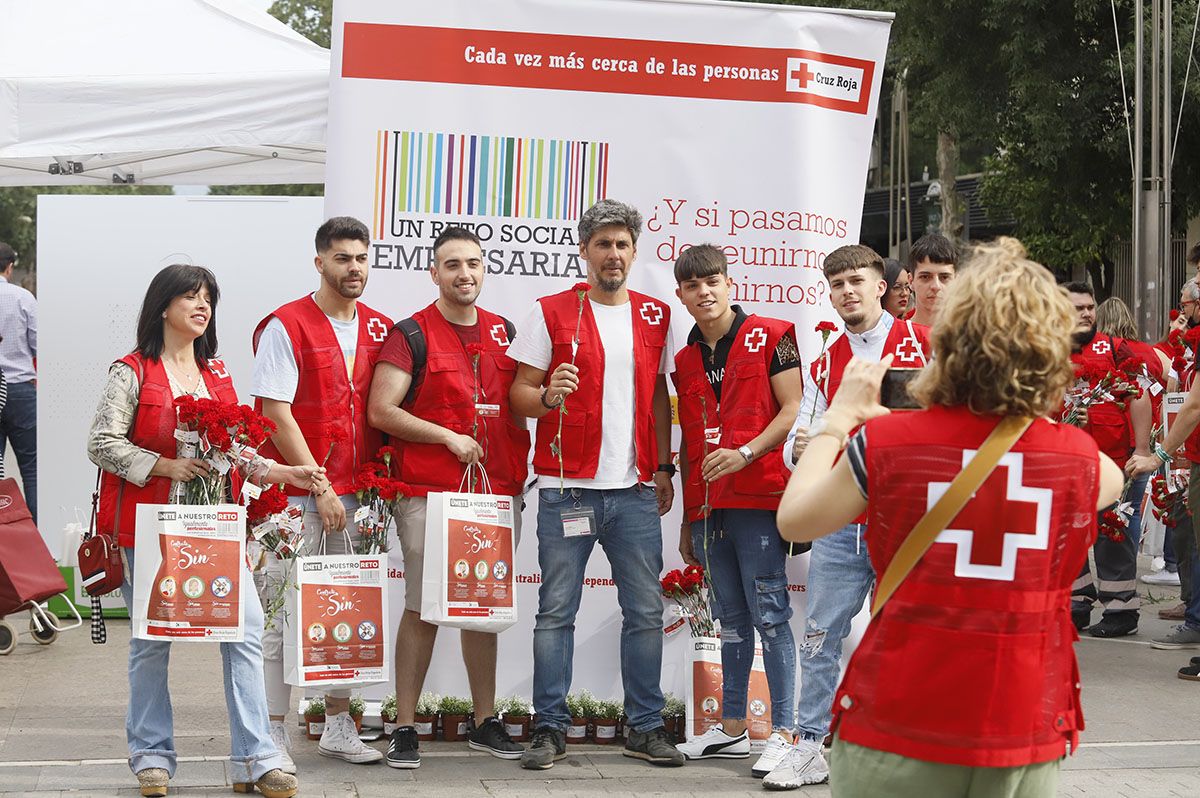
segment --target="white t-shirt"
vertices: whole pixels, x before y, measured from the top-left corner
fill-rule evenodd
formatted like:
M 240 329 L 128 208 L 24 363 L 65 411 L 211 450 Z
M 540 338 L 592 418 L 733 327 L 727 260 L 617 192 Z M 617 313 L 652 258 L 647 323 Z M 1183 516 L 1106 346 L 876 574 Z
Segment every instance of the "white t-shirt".
M 262 332 L 255 355 L 251 394 L 257 397 L 292 403 L 295 397 L 299 380 L 299 373 L 291 341 L 282 323 L 277 317 L 273 317 Z M 358 335 L 358 324 L 357 315 L 349 321 L 341 321 L 326 315 L 342 350 L 348 377 L 353 374 Z
M 632 306 L 630 302 L 615 306 L 600 304 L 589 299 L 605 355 L 602 408 L 603 423 L 599 460 L 595 476 L 590 479 L 565 479 L 564 486 L 594 489 L 617 489 L 630 487 L 638 482 L 634 443 L 634 372 Z M 543 371 L 548 370 L 552 360 L 553 347 L 540 302 L 534 302 L 533 309 L 508 349 L 508 355 L 515 360 Z M 658 373 L 669 374 L 674 368 L 672 339 L 669 328 Z M 568 397 L 568 411 L 573 400 Z

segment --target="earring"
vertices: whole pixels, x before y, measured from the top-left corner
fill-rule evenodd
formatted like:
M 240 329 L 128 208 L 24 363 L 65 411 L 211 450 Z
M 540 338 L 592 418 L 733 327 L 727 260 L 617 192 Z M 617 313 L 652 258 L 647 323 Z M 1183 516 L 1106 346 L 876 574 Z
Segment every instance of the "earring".
M 167 313 L 165 312 L 162 313 L 162 318 L 165 319 L 167 318 Z

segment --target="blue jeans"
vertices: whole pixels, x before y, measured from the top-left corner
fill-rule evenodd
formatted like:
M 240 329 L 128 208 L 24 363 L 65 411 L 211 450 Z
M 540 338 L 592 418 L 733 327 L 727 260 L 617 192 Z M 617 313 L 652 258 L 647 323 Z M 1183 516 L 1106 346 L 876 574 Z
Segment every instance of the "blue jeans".
M 800 645 L 801 692 L 797 712 L 797 725 L 801 737 L 808 740 L 823 740 L 829 730 L 832 714 L 832 702 L 840 676 L 840 661 L 843 641 L 850 631 L 852 618 L 860 611 L 875 579 L 864 538 L 866 526 L 851 523 L 834 534 L 814 540 L 810 556 L 807 584 L 807 618 L 804 639 Z
M 35 523 L 37 519 L 37 427 L 36 386 L 33 381 L 18 383 L 9 383 L 7 387 L 7 401 L 0 413 L 0 461 L 4 456 L 7 443 L 11 442 L 20 472 L 25 500 Z
M 662 568 L 662 535 L 654 488 L 637 485 L 629 488 L 605 490 L 544 488 L 540 490 L 537 531 L 539 564 L 542 575 L 534 634 L 533 704 L 541 725 L 564 730 L 571 724 L 565 701 L 572 679 L 575 620 L 580 605 L 586 565 L 596 542 L 600 543 L 610 563 L 622 617 L 620 659 L 625 711 L 630 728 L 643 733 L 664 725 L 661 715 L 664 703 L 660 682 L 663 641 L 661 585 L 659 581 Z M 565 537 L 560 512 L 589 508 L 595 513 L 595 534 Z
M 261 640 L 264 614 L 248 570 L 243 576 L 245 611 L 245 634 L 243 643 L 221 643 L 225 696 L 231 731 L 231 775 L 235 782 L 253 782 L 272 769 L 281 767 L 282 758 L 270 735 L 264 682 Z M 129 763 L 133 773 L 149 768 L 164 768 L 173 777 L 177 758 L 173 737 L 173 720 L 168 685 L 168 665 L 172 643 L 164 641 L 148 641 L 131 637 L 129 660 L 130 699 L 126 722 L 127 739 L 130 752 Z M 134 552 L 133 548 L 123 548 L 127 569 L 122 591 L 127 608 L 132 616 Z
M 791 730 L 794 724 L 796 649 L 790 621 L 793 614 L 787 590 L 786 545 L 779 534 L 773 511 L 749 509 L 715 509 L 708 521 L 707 548 L 705 544 L 705 524 L 703 520 L 692 522 L 691 531 L 695 556 L 704 566 L 711 589 L 710 598 L 713 614 L 721 623 L 722 697 L 722 717 L 734 720 L 745 719 L 749 680 L 754 658 L 754 629 L 759 633 L 770 696 L 773 728 Z

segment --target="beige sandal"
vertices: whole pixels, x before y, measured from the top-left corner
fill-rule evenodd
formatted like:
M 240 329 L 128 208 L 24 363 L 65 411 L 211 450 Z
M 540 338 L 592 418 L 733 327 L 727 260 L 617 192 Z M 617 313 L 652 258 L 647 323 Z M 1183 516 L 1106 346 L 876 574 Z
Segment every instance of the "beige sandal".
M 298 789 L 298 781 L 295 776 L 285 773 L 280 769 L 276 768 L 267 772 L 255 782 L 235 782 L 232 789 L 238 793 L 251 793 L 256 789 L 267 798 L 290 798 L 296 794 Z
M 140 771 L 136 774 L 140 788 L 140 794 L 146 798 L 163 798 L 167 796 L 169 776 L 168 771 L 162 768 L 148 768 Z

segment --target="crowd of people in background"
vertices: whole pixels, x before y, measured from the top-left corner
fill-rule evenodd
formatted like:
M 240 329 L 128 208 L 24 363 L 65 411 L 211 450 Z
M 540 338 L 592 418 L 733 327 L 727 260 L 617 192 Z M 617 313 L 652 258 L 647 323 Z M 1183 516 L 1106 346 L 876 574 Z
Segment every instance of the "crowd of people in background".
M 822 266 L 838 324 L 833 337 L 732 305 L 728 263 L 717 246 L 691 246 L 674 262 L 675 300 L 629 289 L 644 222 L 635 207 L 606 198 L 585 211 L 577 226 L 587 282 L 537 300 L 517 325 L 479 304 L 487 273 L 481 241 L 470 230 L 448 226 L 433 244 L 428 305 L 397 323 L 361 300 L 368 281 L 369 230 L 349 216 L 330 219 L 315 233 L 317 290 L 279 305 L 255 329 L 252 396 L 277 431 L 247 469 L 287 486 L 291 502 L 305 508 L 305 539 L 333 553 L 356 537 L 354 475 L 388 435 L 411 490 L 394 517 L 407 583 L 394 651 L 398 724 L 385 753 L 362 742 L 348 713 L 349 690 L 329 690 L 318 753 L 352 763 L 420 767 L 415 714 L 439 627 L 420 620 L 427 494 L 458 489 L 465 467 L 482 463 L 495 491 L 523 505 L 530 468 L 538 480 L 536 529 L 529 531 L 542 574 L 532 645 L 533 703 L 538 720 L 527 747 L 512 741 L 495 709 L 497 635 L 463 630 L 459 636 L 473 704 L 467 744 L 530 769 L 548 769 L 565 756 L 575 632 L 587 562 L 598 543 L 609 561 L 621 612 L 620 657 L 629 756 L 667 767 L 702 759 L 750 757 L 746 695 L 758 637 L 771 698 L 771 734 L 749 770 L 769 789 L 792 789 L 830 779 L 825 744 L 834 735 L 834 794 L 866 795 L 887 777 L 890 795 L 952 795 L 972 779 L 1027 786 L 1022 795 L 1053 795 L 1059 762 L 1083 728 L 1072 645 L 1077 630 L 1102 638 L 1133 634 L 1138 627 L 1136 512 L 1123 538 L 1101 534 L 1097 512 L 1118 502 L 1138 508 L 1151 471 L 1162 470 L 1177 447 L 1200 465 L 1200 437 L 1181 430 L 1200 421 L 1200 389 L 1166 337 L 1158 348 L 1140 344 L 1119 299 L 1097 306 L 1086 283 L 1060 286 L 1010 238 L 968 254 L 939 234 L 920 238 L 902 263 L 855 244 L 830 251 Z M 88 455 L 106 472 L 100 519 L 133 561 L 133 505 L 165 502 L 173 484 L 195 477 L 204 461 L 179 455 L 166 416 L 178 396 L 237 398 L 216 356 L 217 280 L 206 268 L 171 265 L 153 279 L 141 310 L 135 351 L 113 364 L 89 438 Z M 261 605 L 279 590 L 278 562 L 253 575 L 260 596 L 248 596 L 246 642 L 222 645 L 238 787 L 286 798 L 298 787 L 285 719 L 292 698 L 282 665 L 282 616 L 264 627 Z M 684 514 L 677 547 L 685 563 L 705 569 L 713 613 L 720 624 L 723 685 L 721 722 L 685 743 L 672 740 L 663 727 L 662 518 L 679 491 Z M 878 612 L 841 680 L 841 650 L 855 616 L 897 558 L 907 535 L 1006 420 L 1025 423 L 996 468 Z M 168 644 L 133 640 L 130 653 L 129 759 L 144 796 L 165 796 L 176 762 L 167 685 Z M 1155 647 L 1200 647 L 1200 595 L 1192 517 L 1178 509 L 1171 561 L 1184 586 L 1183 624 Z M 0 351 L 10 390 L 2 428 L 17 450 L 27 489 L 36 483 L 19 419 L 33 396 L 31 363 L 11 361 L 8 326 Z M 1139 395 L 1088 403 L 1075 424 L 1061 423 L 1081 374 L 1127 369 L 1137 363 Z M 785 563 L 809 547 L 806 618 L 793 628 Z M 910 384 L 914 410 L 891 413 L 880 405 L 880 382 L 901 368 L 920 375 Z M 1163 441 L 1151 436 L 1162 392 L 1190 390 L 1178 427 Z M 1200 324 L 1200 284 L 1186 284 L 1174 326 Z M 673 341 L 670 317 L 681 307 L 695 320 L 685 342 Z M 675 384 L 681 444 L 673 459 L 668 378 Z M 803 364 L 799 334 L 820 338 L 820 356 Z M 26 307 L 0 283 L 0 308 Z M 1187 505 L 1200 503 L 1195 464 Z M 37 353 L 32 320 L 25 335 L 30 358 Z M 489 422 L 476 426 L 483 390 Z M 16 258 L 0 245 L 0 269 Z

